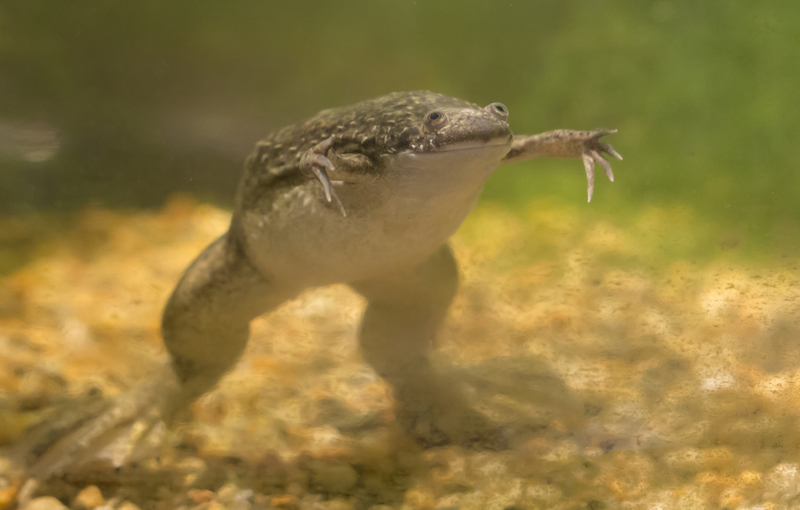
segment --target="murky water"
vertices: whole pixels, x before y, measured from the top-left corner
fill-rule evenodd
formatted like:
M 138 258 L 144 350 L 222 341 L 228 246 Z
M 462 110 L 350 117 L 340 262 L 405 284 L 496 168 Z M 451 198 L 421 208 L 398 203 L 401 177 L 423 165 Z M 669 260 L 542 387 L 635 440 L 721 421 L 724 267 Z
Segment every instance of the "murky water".
M 800 505 L 800 318 L 798 126 L 795 113 L 800 96 L 800 8 L 790 5 L 639 3 L 512 5 L 396 2 L 381 4 L 195 6 L 192 10 L 156 2 L 56 7 L 11 1 L 0 10 L 0 429 L 0 508 L 249 509 L 791 508 Z M 169 360 L 160 338 L 161 309 L 183 270 L 208 243 L 225 232 L 243 160 L 255 141 L 270 131 L 318 112 L 397 90 L 430 89 L 484 104 L 499 100 L 509 107 L 513 131 L 528 134 L 554 129 L 617 128 L 609 140 L 626 159 L 613 164 L 617 182 L 598 181 L 592 203 L 587 205 L 581 161 L 539 160 L 502 168 L 487 182 L 483 200 L 452 240 L 462 281 L 430 363 L 466 393 L 470 405 L 501 426 L 505 449 L 420 445 L 398 423 L 391 389 L 362 359 L 356 338 L 365 300 L 345 285 L 313 290 L 253 323 L 247 351 L 232 372 L 179 416 L 172 427 L 135 428 L 54 477 L 30 477 L 25 468 L 48 452 L 28 449 L 64 419 L 125 394 Z

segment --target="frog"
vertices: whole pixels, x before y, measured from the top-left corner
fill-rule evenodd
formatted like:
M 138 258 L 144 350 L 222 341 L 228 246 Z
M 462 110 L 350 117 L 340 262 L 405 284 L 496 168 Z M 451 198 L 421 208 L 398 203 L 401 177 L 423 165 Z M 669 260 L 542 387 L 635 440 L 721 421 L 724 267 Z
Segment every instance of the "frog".
M 616 130 L 557 130 L 517 137 L 510 128 L 508 107 L 497 101 L 483 106 L 439 93 L 416 91 L 394 93 L 345 107 L 324 110 L 306 120 L 280 129 L 258 142 L 246 161 L 228 230 L 208 246 L 184 272 L 164 308 L 160 332 L 171 361 L 131 390 L 97 405 L 88 416 L 58 425 L 59 434 L 39 434 L 40 441 L 25 454 L 29 475 L 39 479 L 61 474 L 90 457 L 118 431 L 146 431 L 173 419 L 178 411 L 212 389 L 240 359 L 250 336 L 250 322 L 310 288 L 345 283 L 366 298 L 366 304 L 357 334 L 362 357 L 393 389 L 397 420 L 423 447 L 450 444 L 499 450 L 507 444 L 502 427 L 471 407 L 465 393 L 436 370 L 429 355 L 459 285 L 459 269 L 448 242 L 477 202 L 486 181 L 501 165 L 542 157 L 582 159 L 587 178 L 588 200 L 592 201 L 595 166 L 599 164 L 613 182 L 613 173 L 605 155 L 623 159 L 602 137 Z

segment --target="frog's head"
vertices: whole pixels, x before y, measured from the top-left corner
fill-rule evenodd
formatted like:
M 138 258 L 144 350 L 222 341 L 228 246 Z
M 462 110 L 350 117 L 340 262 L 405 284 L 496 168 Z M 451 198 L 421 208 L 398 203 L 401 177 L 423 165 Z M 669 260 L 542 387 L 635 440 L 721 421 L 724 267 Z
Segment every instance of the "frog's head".
M 397 154 L 414 154 L 441 153 L 457 149 L 491 147 L 498 153 L 511 142 L 512 134 L 507 122 L 508 110 L 502 103 L 493 103 L 484 107 L 459 99 L 440 94 L 424 91 L 396 93 L 360 103 L 352 107 L 324 111 L 301 127 L 304 132 L 324 131 L 317 139 L 323 139 L 331 132 L 340 134 L 344 142 L 344 152 L 351 151 L 364 153 L 376 157 Z
M 492 103 L 484 107 L 465 101 L 440 94 L 422 91 L 398 93 L 386 97 L 390 98 L 381 108 L 382 131 L 386 131 L 386 125 L 391 126 L 391 130 L 387 132 L 386 145 L 383 149 L 383 153 L 429 153 L 463 149 L 472 149 L 488 146 L 507 146 L 511 141 L 513 136 L 507 121 L 508 117 L 508 109 L 501 103 Z

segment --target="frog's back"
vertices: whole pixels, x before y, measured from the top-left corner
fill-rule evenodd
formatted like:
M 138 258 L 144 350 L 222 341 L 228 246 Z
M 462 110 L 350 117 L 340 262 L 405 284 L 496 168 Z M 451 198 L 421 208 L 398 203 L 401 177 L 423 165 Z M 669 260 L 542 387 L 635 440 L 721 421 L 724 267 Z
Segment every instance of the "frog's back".
M 480 109 L 478 105 L 442 94 L 425 91 L 397 92 L 351 105 L 321 111 L 307 120 L 283 128 L 270 134 L 257 144 L 251 158 L 250 171 L 266 171 L 296 166 L 300 155 L 318 143 L 333 135 L 341 138 L 340 147 L 343 152 L 358 152 L 376 159 L 383 154 L 394 154 L 412 149 L 413 141 L 420 136 L 421 126 L 420 120 L 427 112 L 437 108 L 461 108 Z
M 352 280 L 403 264 L 418 263 L 439 247 L 458 227 L 477 199 L 484 180 L 496 169 L 510 139 L 510 132 L 501 130 L 498 136 L 502 144 L 490 148 L 476 147 L 469 151 L 439 152 L 420 142 L 431 139 L 422 120 L 430 111 L 453 112 L 451 122 L 458 122 L 457 112 L 482 112 L 481 108 L 467 101 L 429 92 L 400 92 L 345 107 L 321 111 L 306 121 L 283 128 L 260 142 L 250 160 L 240 192 L 237 214 L 251 257 L 264 273 L 290 275 L 292 279 L 308 278 L 317 283 Z M 336 190 L 347 212 L 347 218 L 325 201 L 320 183 L 300 173 L 299 161 L 302 154 L 332 135 L 337 139 L 332 151 L 338 154 L 366 156 L 366 180 L 336 185 Z M 343 177 L 335 170 L 329 173 L 334 181 Z

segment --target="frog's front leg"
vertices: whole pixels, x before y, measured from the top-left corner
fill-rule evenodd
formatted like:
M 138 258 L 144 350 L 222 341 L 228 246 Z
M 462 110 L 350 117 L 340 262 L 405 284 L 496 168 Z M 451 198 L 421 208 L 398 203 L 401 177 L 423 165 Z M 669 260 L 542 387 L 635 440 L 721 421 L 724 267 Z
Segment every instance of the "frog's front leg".
M 499 430 L 485 417 L 471 408 L 461 389 L 435 371 L 426 357 L 458 287 L 458 276 L 456 262 L 449 247 L 445 245 L 419 266 L 357 283 L 351 285 L 369 300 L 360 329 L 360 342 L 363 355 L 376 371 L 392 385 L 398 406 L 398 419 L 415 437 L 428 446 L 450 443 L 496 449 L 504 447 L 506 443 Z
M 306 175 L 315 177 L 320 182 L 323 187 L 326 199 L 329 203 L 335 200 L 343 216 L 346 216 L 346 212 L 338 196 L 328 175 L 327 171 L 334 171 L 334 165 L 326 155 L 328 151 L 332 146 L 334 141 L 334 135 L 320 142 L 304 153 L 300 155 L 299 165 L 301 171 Z
M 325 194 L 325 198 L 329 203 L 335 200 L 340 212 L 346 217 L 347 213 L 336 191 L 334 184 L 339 185 L 346 183 L 358 183 L 370 178 L 374 167 L 372 160 L 363 154 L 353 153 L 338 153 L 333 149 L 337 139 L 332 135 L 327 138 L 300 155 L 300 171 L 307 176 L 313 177 L 319 181 Z M 329 177 L 328 171 L 334 176 L 334 181 Z
M 608 144 L 600 141 L 600 137 L 617 132 L 615 130 L 598 129 L 590 131 L 556 130 L 535 135 L 515 137 L 510 150 L 501 163 L 508 163 L 540 157 L 579 158 L 583 160 L 587 178 L 588 199 L 590 203 L 593 193 L 594 183 L 594 169 L 595 163 L 599 163 L 603 168 L 608 178 L 613 182 L 614 178 L 610 164 L 601 156 L 604 152 L 620 160 L 624 159 Z

